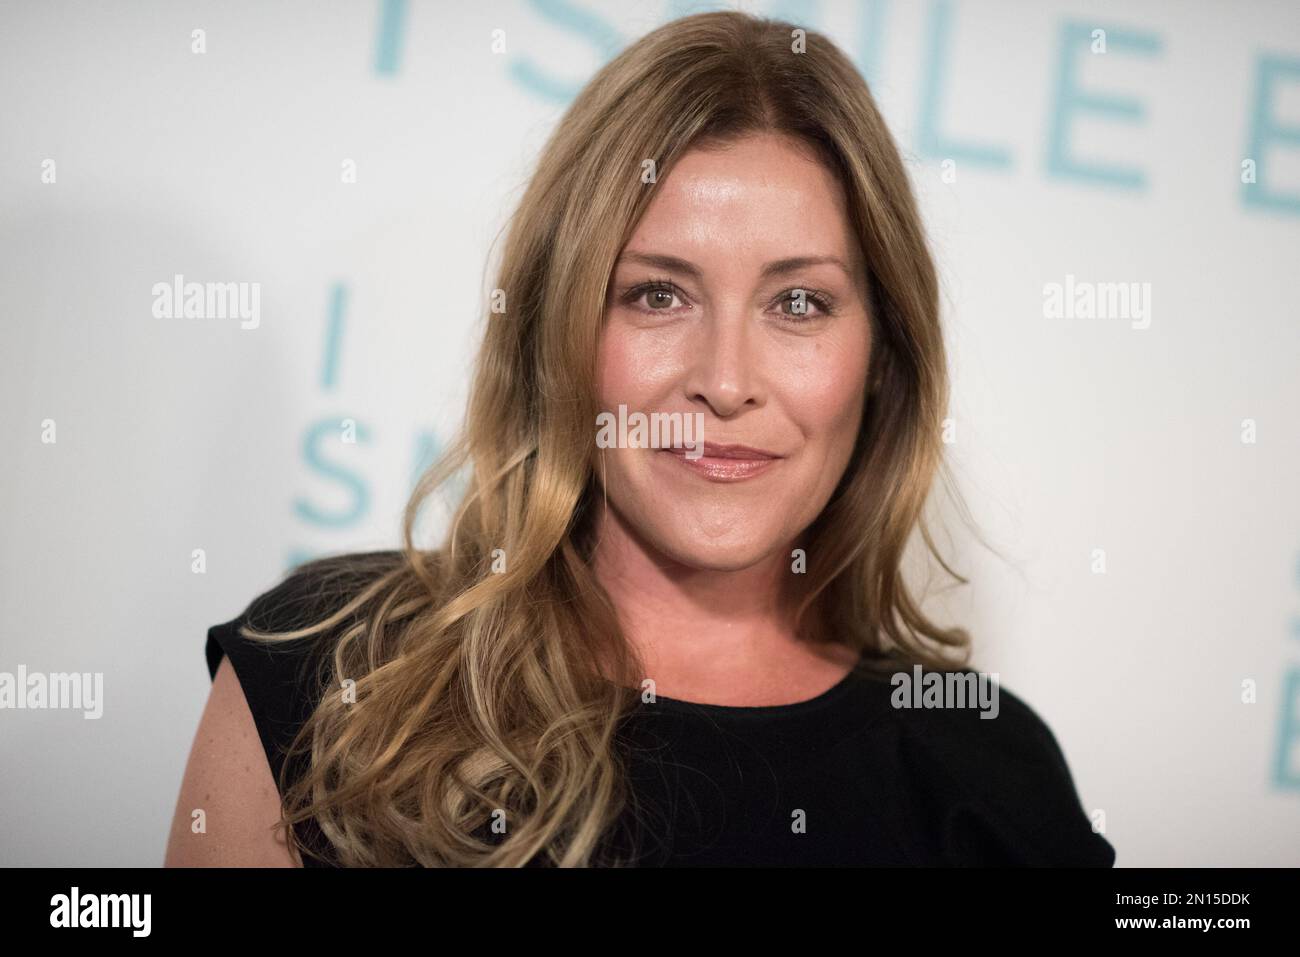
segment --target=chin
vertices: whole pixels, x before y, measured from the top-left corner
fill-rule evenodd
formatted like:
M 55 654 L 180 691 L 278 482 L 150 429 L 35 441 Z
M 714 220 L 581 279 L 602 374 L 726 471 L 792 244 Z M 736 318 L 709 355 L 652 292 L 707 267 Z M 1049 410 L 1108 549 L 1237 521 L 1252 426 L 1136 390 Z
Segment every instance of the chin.
M 648 537 L 667 558 L 689 568 L 712 571 L 740 571 L 753 567 L 771 556 L 781 543 L 778 536 L 752 536 L 731 534 L 719 539 L 682 536 L 681 529 L 693 527 L 685 523 L 662 535 L 652 531 Z

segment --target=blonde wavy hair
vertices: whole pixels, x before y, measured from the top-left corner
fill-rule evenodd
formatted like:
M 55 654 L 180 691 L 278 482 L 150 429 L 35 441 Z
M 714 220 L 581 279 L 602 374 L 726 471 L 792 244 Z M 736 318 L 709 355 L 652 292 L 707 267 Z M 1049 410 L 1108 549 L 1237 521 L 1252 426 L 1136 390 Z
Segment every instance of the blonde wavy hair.
M 619 866 L 629 861 L 604 854 L 602 840 L 630 802 L 617 727 L 636 702 L 643 668 L 621 634 L 612 603 L 590 570 L 592 518 L 603 505 L 595 469 L 595 356 L 613 264 L 655 191 L 641 179 L 644 160 L 653 159 L 661 178 L 687 149 L 759 132 L 783 133 L 811 146 L 843 183 L 850 219 L 868 263 L 873 350 L 862 428 L 851 459 L 825 510 L 806 532 L 807 574 L 792 576 L 801 639 L 847 644 L 865 654 L 868 668 L 953 667 L 970 655 L 968 634 L 932 624 L 902 581 L 903 552 L 915 528 L 947 573 L 965 583 L 940 557 L 922 513 L 937 473 L 943 472 L 941 426 L 949 397 L 937 278 L 904 165 L 863 78 L 825 36 L 806 30 L 806 51 L 794 52 L 794 24 L 734 12 L 710 12 L 671 21 L 628 47 L 594 76 L 557 124 L 508 228 L 498 278 L 508 309 L 487 317 L 463 429 L 447 453 L 420 481 L 406 509 L 402 552 L 326 559 L 311 565 L 336 610 L 308 627 L 273 634 L 246 627 L 245 636 L 270 642 L 316 636 L 324 648 L 318 676 L 326 689 L 354 680 L 355 702 L 326 693 L 294 743 L 311 761 L 297 781 L 281 775 L 282 827 L 299 853 L 314 853 L 295 835 L 295 825 L 313 818 L 342 866 Z M 412 540 L 420 505 L 459 473 L 469 480 L 441 549 L 421 551 Z M 491 568 L 496 548 L 509 559 L 503 572 Z M 495 814 L 508 824 L 503 835 L 488 827 Z

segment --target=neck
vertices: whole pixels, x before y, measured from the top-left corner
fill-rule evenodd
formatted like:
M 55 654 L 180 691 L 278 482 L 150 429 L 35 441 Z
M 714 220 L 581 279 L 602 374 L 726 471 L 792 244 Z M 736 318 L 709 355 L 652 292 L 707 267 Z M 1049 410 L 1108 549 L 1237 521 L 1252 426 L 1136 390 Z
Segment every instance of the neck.
M 771 683 L 787 667 L 804 667 L 815 651 L 798 637 L 785 595 L 790 572 L 788 550 L 778 549 L 754 565 L 740 569 L 705 569 L 687 566 L 664 555 L 639 536 L 612 509 L 604 509 L 596 520 L 592 571 L 614 604 L 625 639 L 640 659 L 647 672 L 670 695 L 669 686 L 682 692 L 736 682 Z

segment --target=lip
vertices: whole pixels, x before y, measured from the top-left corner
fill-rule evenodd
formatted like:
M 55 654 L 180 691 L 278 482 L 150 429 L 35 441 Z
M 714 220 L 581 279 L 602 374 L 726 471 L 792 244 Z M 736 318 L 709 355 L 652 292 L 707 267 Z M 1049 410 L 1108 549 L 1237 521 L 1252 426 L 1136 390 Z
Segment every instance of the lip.
M 739 444 L 724 444 L 705 442 L 700 457 L 692 459 L 686 456 L 687 448 L 666 448 L 659 450 L 669 454 L 676 462 L 708 480 L 716 482 L 732 482 L 743 481 L 757 476 L 767 471 L 781 460 L 782 456 L 769 451 Z

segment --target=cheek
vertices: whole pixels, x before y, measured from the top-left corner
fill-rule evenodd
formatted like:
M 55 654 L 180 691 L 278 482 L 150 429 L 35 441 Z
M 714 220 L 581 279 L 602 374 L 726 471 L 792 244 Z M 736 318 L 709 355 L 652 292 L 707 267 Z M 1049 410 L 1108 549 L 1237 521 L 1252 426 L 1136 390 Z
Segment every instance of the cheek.
M 611 401 L 617 403 L 632 380 L 628 362 L 626 344 L 616 332 L 611 331 L 607 323 L 598 345 L 596 366 L 597 392 L 602 408 L 608 408 Z
M 597 398 L 600 411 L 617 415 L 620 406 L 625 406 L 628 413 L 651 411 L 659 407 L 665 386 L 673 381 L 674 374 L 671 369 L 665 369 L 663 359 L 667 350 L 647 340 L 646 330 L 633 329 L 614 321 L 606 324 L 597 347 L 596 369 Z M 623 507 L 636 511 L 637 504 L 646 498 L 644 471 L 645 463 L 642 450 L 623 448 L 600 449 L 594 441 L 596 425 L 592 424 L 593 469 L 602 485 L 606 485 L 611 499 Z
M 652 330 L 636 330 L 614 321 L 607 322 L 598 346 L 597 359 L 597 381 L 598 395 L 605 410 L 614 411 L 619 403 L 627 404 L 629 412 L 653 408 L 655 399 L 681 374 L 683 348 L 679 338 Z
M 852 444 L 860 424 L 865 395 L 869 350 L 867 340 L 854 337 L 837 343 L 819 341 L 813 344 L 801 361 L 786 363 L 782 388 L 788 398 L 787 407 L 793 411 L 800 428 L 809 442 L 825 445 Z

